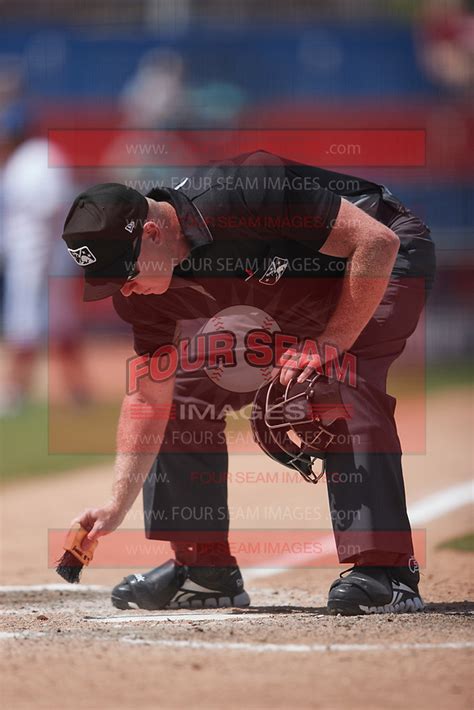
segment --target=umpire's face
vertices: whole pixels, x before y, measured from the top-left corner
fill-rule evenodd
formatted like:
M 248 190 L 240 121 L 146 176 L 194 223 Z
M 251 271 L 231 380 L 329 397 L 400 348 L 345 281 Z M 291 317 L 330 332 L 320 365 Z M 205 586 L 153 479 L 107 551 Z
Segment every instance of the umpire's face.
M 121 289 L 122 295 L 127 296 L 133 295 L 163 294 L 169 287 L 172 277 L 173 270 L 177 262 L 173 247 L 173 239 L 172 228 L 167 221 L 155 215 L 153 200 L 149 200 L 150 206 L 148 216 L 143 228 L 140 252 L 138 256 L 135 275 L 128 280 Z

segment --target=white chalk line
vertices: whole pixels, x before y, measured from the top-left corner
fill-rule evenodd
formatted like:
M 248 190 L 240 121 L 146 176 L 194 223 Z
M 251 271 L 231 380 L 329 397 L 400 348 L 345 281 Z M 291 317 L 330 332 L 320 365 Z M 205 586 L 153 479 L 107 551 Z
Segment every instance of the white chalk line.
M 474 481 L 470 481 L 457 484 L 432 494 L 407 507 L 412 526 L 426 524 L 444 515 L 474 502 Z M 256 579 L 269 577 L 284 573 L 293 567 L 297 567 L 303 563 L 310 563 L 316 560 L 320 563 L 334 555 L 335 551 L 334 539 L 332 533 L 328 533 L 317 541 L 323 548 L 320 555 L 312 557 L 302 554 L 289 555 L 283 556 L 274 562 L 275 567 L 257 568 L 249 568 L 245 570 L 245 579 L 249 581 Z M 28 585 L 8 585 L 0 586 L 0 594 L 23 592 L 65 591 L 69 592 L 86 593 L 90 592 L 109 593 L 109 588 L 102 585 L 72 585 L 58 583 L 60 584 Z
M 256 618 L 268 618 L 268 614 L 260 613 L 232 613 L 212 612 L 199 614 L 195 613 L 188 613 L 184 611 L 180 613 L 170 614 L 155 613 L 157 614 L 140 615 L 95 617 L 92 616 L 84 617 L 86 621 L 93 621 L 101 623 L 108 623 L 117 625 L 121 625 L 125 623 L 136 622 L 150 621 L 158 623 L 163 623 L 177 621 L 181 622 L 186 621 L 219 621 L 226 620 L 251 621 Z
M 0 634 L 0 640 L 10 640 L 12 639 L 16 640 L 23 639 L 34 639 L 46 636 L 44 632 L 27 631 L 13 632 L 8 632 L 2 631 Z
M 474 483 L 472 480 L 458 484 L 437 492 L 426 497 L 408 507 L 408 513 L 412 526 L 423 525 L 459 508 L 474 503 Z M 334 557 L 336 550 L 333 534 L 329 534 L 318 540 L 322 547 L 321 553 L 312 557 L 303 554 L 297 555 L 287 555 L 278 559 L 274 568 L 250 569 L 245 570 L 245 580 L 251 580 L 273 576 L 284 573 L 290 568 L 306 563 L 306 565 L 317 560 L 319 565 Z
M 106 593 L 110 593 L 110 588 L 106 586 L 102 585 L 68 584 L 66 583 L 55 583 L 51 584 L 21 585 L 6 585 L 0 586 L 0 594 L 6 594 L 20 592 L 64 591 L 72 593 L 87 593 L 91 592 Z
M 131 645 L 148 646 L 167 648 L 187 649 L 211 651 L 232 651 L 256 653 L 341 653 L 425 651 L 450 650 L 468 650 L 474 648 L 474 642 L 406 643 L 372 644 L 363 643 L 359 644 L 285 644 L 263 643 L 194 641 L 188 640 L 142 639 L 123 637 L 119 642 Z M 0 632 L 0 640 L 43 639 L 47 635 L 43 632 L 31 631 L 23 631 L 21 632 Z M 96 641 L 110 641 L 110 638 L 97 638 Z
M 474 642 L 407 643 L 379 644 L 281 644 L 263 643 L 259 644 L 240 642 L 216 642 L 155 639 L 151 640 L 130 638 L 125 637 L 120 642 L 135 645 L 143 645 L 170 648 L 182 648 L 211 651 L 221 650 L 228 651 L 246 651 L 254 653 L 282 652 L 287 653 L 332 653 L 406 651 L 418 650 L 422 651 L 437 650 L 465 650 L 474 648 Z
M 466 482 L 460 483 L 443 490 L 434 493 L 424 498 L 408 507 L 408 511 L 409 517 L 413 526 L 425 524 L 430 522 L 444 515 L 457 509 L 474 503 L 474 481 L 471 480 Z

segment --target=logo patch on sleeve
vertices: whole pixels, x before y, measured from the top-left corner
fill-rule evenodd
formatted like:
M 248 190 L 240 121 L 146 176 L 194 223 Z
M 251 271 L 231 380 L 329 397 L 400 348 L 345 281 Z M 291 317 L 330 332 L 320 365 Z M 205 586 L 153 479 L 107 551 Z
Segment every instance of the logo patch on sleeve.
M 280 280 L 289 264 L 288 259 L 276 256 L 272 260 L 265 273 L 259 280 L 260 283 L 271 286 L 276 284 Z
M 94 263 L 98 260 L 91 251 L 88 246 L 83 246 L 76 249 L 68 249 L 68 251 L 74 260 L 77 264 L 84 267 Z

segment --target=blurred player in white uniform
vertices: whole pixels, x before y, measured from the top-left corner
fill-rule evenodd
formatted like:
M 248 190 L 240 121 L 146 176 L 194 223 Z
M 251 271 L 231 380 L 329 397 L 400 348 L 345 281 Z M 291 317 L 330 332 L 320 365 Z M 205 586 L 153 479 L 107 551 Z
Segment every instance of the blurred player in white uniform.
M 82 402 L 86 397 L 83 384 L 82 367 L 78 349 L 78 310 L 74 305 L 72 278 L 55 278 L 53 289 L 49 288 L 51 276 L 73 277 L 75 270 L 58 247 L 57 235 L 61 233 L 61 222 L 64 211 L 74 189 L 70 169 L 48 167 L 48 140 L 41 137 L 31 138 L 19 143 L 16 135 L 9 135 L 11 152 L 4 166 L 2 177 L 2 253 L 4 268 L 4 309 L 3 320 L 4 334 L 9 360 L 0 398 L 0 415 L 13 414 L 19 411 L 29 394 L 35 361 L 40 350 L 48 341 L 52 352 L 60 358 L 67 387 L 74 400 Z M 50 293 L 54 293 L 54 302 L 50 306 L 48 318 L 48 302 Z

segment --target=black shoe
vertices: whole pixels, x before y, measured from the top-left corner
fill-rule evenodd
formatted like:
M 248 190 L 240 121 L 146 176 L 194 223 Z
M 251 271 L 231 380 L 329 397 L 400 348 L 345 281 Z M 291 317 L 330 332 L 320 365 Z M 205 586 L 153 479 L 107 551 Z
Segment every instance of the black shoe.
M 342 573 L 339 578 L 331 585 L 328 598 L 328 610 L 330 614 L 354 615 L 392 613 L 405 613 L 423 610 L 424 606 L 418 590 L 419 576 L 418 567 L 416 563 L 410 567 L 396 567 L 356 566 Z
M 231 607 L 245 607 L 250 605 L 250 598 L 244 589 L 242 576 L 238 567 L 189 567 L 178 563 L 174 560 L 170 560 L 162 565 L 144 574 L 131 574 L 112 590 L 111 600 L 115 607 L 123 610 L 135 607 L 148 610 Z

